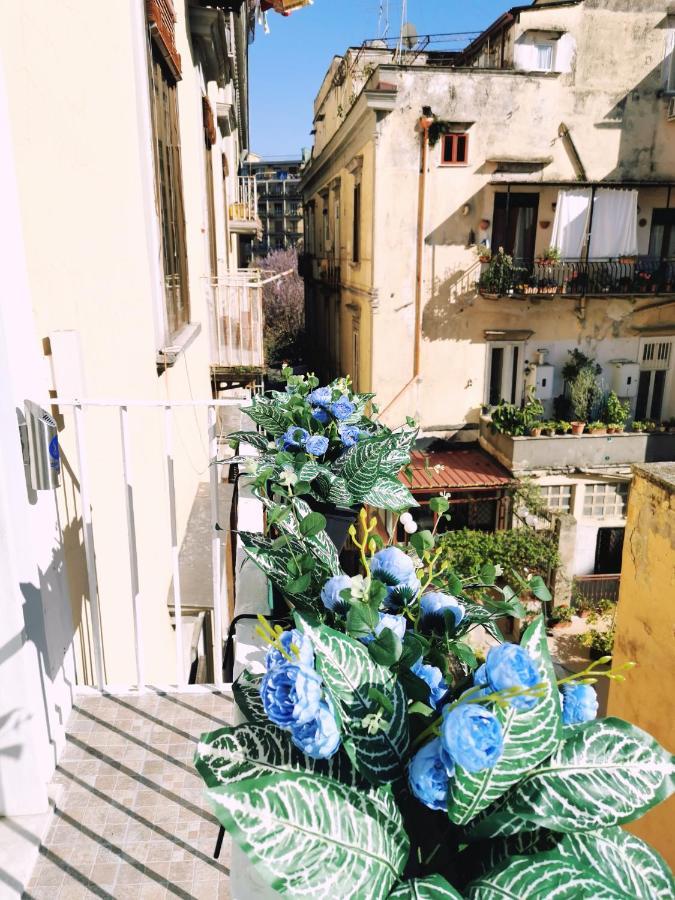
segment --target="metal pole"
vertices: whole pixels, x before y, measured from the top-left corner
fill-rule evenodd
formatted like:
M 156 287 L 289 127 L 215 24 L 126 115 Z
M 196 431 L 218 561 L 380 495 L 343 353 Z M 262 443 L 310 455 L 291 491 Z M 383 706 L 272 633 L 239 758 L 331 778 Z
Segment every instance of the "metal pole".
M 141 692 L 145 690 L 145 673 L 142 638 L 141 601 L 139 581 L 138 560 L 132 478 L 130 458 L 130 446 L 128 430 L 128 410 L 126 406 L 120 406 L 119 410 L 122 451 L 122 460 L 129 552 L 135 649 L 138 689 Z
M 217 459 L 218 455 L 217 422 L 216 409 L 209 405 L 208 412 L 210 470 L 210 496 L 212 540 L 212 580 L 214 615 L 214 680 L 217 687 L 223 684 L 222 635 L 221 557 L 222 553 L 221 530 L 219 524 L 219 507 L 218 488 L 219 484 Z
M 164 434 L 168 484 L 170 525 L 171 533 L 171 556 L 173 583 L 176 648 L 176 663 L 177 683 L 179 687 L 185 684 L 183 655 L 181 593 L 180 582 L 179 551 L 178 543 L 173 452 L 172 409 L 171 405 L 166 405 L 164 420 L 165 429 Z
M 88 584 L 88 589 L 93 630 L 94 658 L 97 687 L 102 691 L 105 683 L 103 660 L 101 627 L 93 529 L 89 491 L 89 476 L 84 435 L 83 409 L 81 404 L 76 404 L 73 409 L 77 453 L 80 481 L 80 498 L 82 509 L 83 535 Z

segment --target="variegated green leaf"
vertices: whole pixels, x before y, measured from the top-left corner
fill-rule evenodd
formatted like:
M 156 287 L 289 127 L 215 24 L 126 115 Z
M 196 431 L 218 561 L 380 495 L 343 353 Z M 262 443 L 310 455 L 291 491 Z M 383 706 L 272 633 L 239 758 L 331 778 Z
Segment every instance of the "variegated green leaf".
M 330 484 L 330 487 L 327 496 L 329 502 L 339 507 L 346 508 L 354 504 L 355 499 L 350 492 L 348 486 L 342 477 L 334 477 Z
M 371 506 L 386 510 L 399 511 L 419 505 L 409 490 L 395 477 L 379 478 L 362 499 L 362 502 Z
M 278 436 L 284 433 L 290 423 L 289 418 L 277 400 L 272 398 L 258 397 L 254 397 L 250 407 L 245 407 L 240 410 L 272 436 Z
M 298 477 L 300 481 L 310 482 L 319 475 L 320 469 L 319 464 L 312 460 L 310 460 L 302 465 L 302 466 L 298 472 Z
M 384 900 L 404 869 L 409 850 L 409 842 L 399 813 L 393 801 L 376 802 L 368 793 L 316 775 L 287 774 L 251 779 L 235 784 L 208 789 L 207 795 L 219 820 L 271 887 L 298 900 L 334 900 L 339 897 L 368 898 L 372 900 Z
M 389 895 L 389 900 L 462 900 L 462 895 L 454 888 L 440 875 L 433 875 L 425 878 L 412 879 L 401 884 Z
M 345 481 L 348 491 L 359 503 L 374 485 L 380 476 L 380 462 L 388 447 L 385 440 L 378 437 L 361 440 L 343 455 L 339 474 Z M 393 443 L 393 439 L 388 439 L 389 443 Z
M 382 456 L 381 463 L 381 472 L 386 472 L 393 475 L 397 474 L 401 468 L 409 463 L 411 451 L 418 434 L 419 429 L 412 429 L 404 427 L 392 434 L 393 441 L 390 442 L 386 451 Z
M 311 639 L 316 653 L 317 667 L 340 720 L 343 743 L 355 767 L 370 781 L 375 784 L 393 780 L 400 776 L 408 746 L 408 727 L 407 704 L 404 690 L 390 670 L 375 663 L 366 649 L 361 643 L 325 626 L 312 627 L 299 616 L 298 624 Z M 371 687 L 384 694 L 391 706 L 391 712 L 382 709 L 378 700 L 368 696 Z M 379 727 L 371 733 L 367 726 L 372 720 L 367 718 L 382 713 Z
M 503 754 L 494 768 L 475 773 L 457 767 L 450 794 L 448 812 L 450 819 L 457 824 L 465 825 L 503 794 L 556 749 L 562 736 L 561 714 L 558 688 L 548 649 L 543 619 L 539 616 L 524 633 L 521 643 L 538 665 L 542 680 L 547 686 L 546 693 L 531 710 L 517 710 L 512 706 L 494 709 L 502 725 L 504 744 Z
M 281 518 L 274 523 L 277 529 L 295 538 L 301 543 L 308 545 L 307 547 L 320 562 L 326 574 L 326 579 L 334 575 L 342 574 L 338 553 L 334 544 L 328 536 L 325 530 L 310 537 L 301 535 L 298 521 L 309 515 L 312 511 L 310 506 L 300 498 L 294 498 L 293 505 L 296 515 L 288 515 Z M 276 506 L 273 501 L 264 496 L 260 495 L 261 502 L 268 509 L 272 509 Z
M 295 592 L 289 591 L 285 586 L 289 577 L 287 565 L 292 552 L 298 558 L 312 546 L 291 538 L 290 545 L 274 546 L 272 541 L 258 533 L 238 532 L 245 550 L 250 559 L 262 570 L 277 588 L 292 597 L 294 603 L 303 608 L 317 611 L 322 608 L 318 598 L 323 584 L 333 574 L 319 552 L 312 552 L 317 562 L 310 574 L 310 584 L 306 589 Z
M 468 890 L 469 900 L 502 900 L 506 896 L 527 900 L 594 898 L 600 900 L 671 900 L 675 894 L 675 884 L 667 866 L 659 854 L 637 837 L 615 827 L 592 832 L 561 835 L 554 848 L 545 852 L 536 852 L 524 857 L 512 857 L 472 883 Z M 550 844 L 556 837 L 549 832 L 545 841 Z
M 258 432 L 244 431 L 236 431 L 228 434 L 228 441 L 237 443 L 237 448 L 240 443 L 246 443 L 263 452 L 268 449 L 269 439 L 267 436 Z
M 327 760 L 316 760 L 299 751 L 292 742 L 289 734 L 269 723 L 265 725 L 249 725 L 229 726 L 201 736 L 195 755 L 195 765 L 208 787 L 284 772 L 307 772 L 331 778 L 353 786 L 363 783 L 345 753 L 339 752 Z
M 267 724 L 269 720 L 263 708 L 260 692 L 261 675 L 253 675 L 245 669 L 232 685 L 234 699 L 236 704 L 250 724 Z
M 471 825 L 470 837 L 500 837 L 536 827 L 546 827 L 565 833 L 587 831 L 632 821 L 669 796 L 673 790 L 675 769 L 673 757 L 648 734 L 620 719 L 609 718 L 590 722 L 565 730 L 565 736 L 553 756 L 531 771 L 484 817 Z

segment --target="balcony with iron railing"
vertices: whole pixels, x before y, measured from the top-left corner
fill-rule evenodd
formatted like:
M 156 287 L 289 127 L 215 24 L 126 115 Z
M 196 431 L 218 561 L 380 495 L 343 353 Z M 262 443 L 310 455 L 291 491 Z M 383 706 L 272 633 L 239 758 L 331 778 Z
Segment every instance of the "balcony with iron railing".
M 479 292 L 486 297 L 548 298 L 559 296 L 581 297 L 586 296 L 654 294 L 661 295 L 675 293 L 675 260 L 644 256 L 611 258 L 569 259 L 513 259 L 496 256 L 482 264 L 478 285 Z
M 258 196 L 256 179 L 251 176 L 238 176 L 236 184 L 236 198 L 229 206 L 228 213 L 230 231 L 242 234 L 255 235 L 261 228 L 258 212 Z
M 219 279 L 206 279 L 207 301 L 209 313 L 210 361 L 213 369 L 221 371 L 262 370 L 264 363 L 263 338 L 262 273 L 256 269 L 243 269 L 228 273 Z

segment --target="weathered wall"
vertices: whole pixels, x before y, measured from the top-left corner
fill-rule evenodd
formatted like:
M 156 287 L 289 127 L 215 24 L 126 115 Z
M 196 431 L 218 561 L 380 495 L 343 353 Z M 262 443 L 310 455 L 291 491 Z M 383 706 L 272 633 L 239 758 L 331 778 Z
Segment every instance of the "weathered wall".
M 622 566 L 622 577 L 616 624 L 617 628 L 613 664 L 616 668 L 630 660 L 638 664 L 623 683 L 611 682 L 607 714 L 624 718 L 650 733 L 671 752 L 675 752 L 675 709 L 672 686 L 675 678 L 674 601 L 675 595 L 675 463 L 635 466 L 635 476 L 630 497 Z M 671 867 L 675 867 L 675 832 L 672 825 L 675 808 L 675 797 L 627 828 L 662 852 Z

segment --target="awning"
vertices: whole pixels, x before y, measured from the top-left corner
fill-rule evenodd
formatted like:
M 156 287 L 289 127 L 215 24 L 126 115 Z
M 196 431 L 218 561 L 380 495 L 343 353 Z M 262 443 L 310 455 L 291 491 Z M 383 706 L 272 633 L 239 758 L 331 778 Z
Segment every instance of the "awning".
M 412 485 L 404 472 L 400 473 L 399 478 L 414 494 L 447 491 L 453 492 L 467 490 L 506 487 L 513 483 L 513 479 L 506 469 L 479 448 L 472 447 L 426 453 L 414 450 L 411 455 Z

